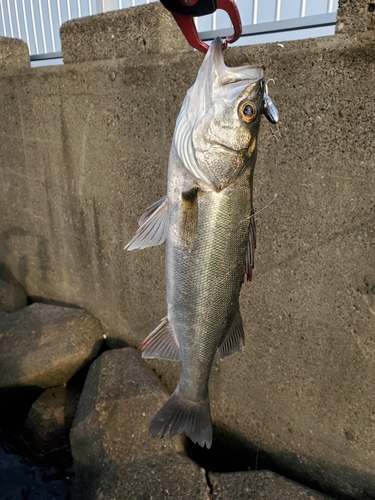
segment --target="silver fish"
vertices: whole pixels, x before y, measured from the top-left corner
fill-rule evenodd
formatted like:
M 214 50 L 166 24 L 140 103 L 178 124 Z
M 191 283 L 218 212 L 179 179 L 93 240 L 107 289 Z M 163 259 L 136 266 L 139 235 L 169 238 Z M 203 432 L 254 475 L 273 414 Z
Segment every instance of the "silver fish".
M 217 38 L 211 45 L 201 66 L 195 83 L 188 91 L 177 119 L 169 160 L 167 195 L 149 207 L 139 222 L 140 226 L 135 236 L 125 248 L 129 250 L 161 244 L 166 238 L 166 278 L 168 313 L 161 323 L 145 340 L 142 346 L 144 358 L 160 358 L 181 361 L 181 374 L 177 388 L 151 422 L 149 432 L 151 436 L 184 433 L 194 442 L 210 449 L 212 442 L 212 427 L 210 411 L 208 381 L 216 351 L 223 358 L 241 349 L 245 340 L 239 306 L 239 294 L 242 283 L 246 280 L 250 281 L 254 263 L 255 231 L 252 192 L 258 133 L 263 106 L 264 83 L 262 65 L 249 65 L 233 68 L 227 67 L 223 59 L 221 38 Z

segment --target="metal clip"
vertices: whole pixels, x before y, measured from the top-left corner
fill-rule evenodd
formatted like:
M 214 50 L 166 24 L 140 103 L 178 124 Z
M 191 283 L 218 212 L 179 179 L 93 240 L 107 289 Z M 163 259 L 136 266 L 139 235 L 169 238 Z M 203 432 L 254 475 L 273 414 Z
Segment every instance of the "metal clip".
M 226 38 L 223 44 L 223 50 L 227 49 L 228 43 L 233 43 L 239 39 L 242 33 L 242 25 L 240 15 L 235 0 L 178 0 L 176 3 L 171 0 L 161 0 L 162 4 L 171 12 L 184 35 L 191 46 L 199 51 L 206 53 L 209 47 L 207 44 L 200 39 L 193 17 L 198 17 L 212 13 L 219 9 L 226 11 L 230 18 L 234 29 L 234 34 Z

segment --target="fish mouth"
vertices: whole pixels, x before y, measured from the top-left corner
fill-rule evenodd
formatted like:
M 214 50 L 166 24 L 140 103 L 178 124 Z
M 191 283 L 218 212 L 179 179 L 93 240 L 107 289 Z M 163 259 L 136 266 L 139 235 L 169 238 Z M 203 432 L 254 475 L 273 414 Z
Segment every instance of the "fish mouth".
M 224 61 L 221 38 L 217 36 L 211 44 L 199 70 L 196 80 L 192 87 L 188 90 L 176 122 L 173 144 L 179 158 L 184 166 L 188 170 L 195 180 L 203 185 L 214 187 L 209 175 L 201 166 L 197 158 L 199 152 L 197 148 L 198 144 L 193 138 L 195 131 L 204 126 L 215 101 L 232 101 L 242 93 L 248 86 L 257 82 L 262 86 L 263 78 L 263 66 L 258 64 L 235 67 L 228 67 Z M 220 142 L 217 150 L 231 155 L 235 154 L 232 149 L 224 149 Z M 198 148 L 203 150 L 206 148 Z

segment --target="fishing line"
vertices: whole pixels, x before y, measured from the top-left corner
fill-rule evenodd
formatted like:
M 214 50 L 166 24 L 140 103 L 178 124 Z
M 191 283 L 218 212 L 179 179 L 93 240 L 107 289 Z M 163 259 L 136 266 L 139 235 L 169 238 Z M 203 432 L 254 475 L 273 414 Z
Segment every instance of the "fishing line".
M 274 129 L 270 124 L 271 136 L 275 138 L 276 144 L 276 151 L 275 158 L 276 168 L 276 172 L 278 169 L 278 155 L 279 149 L 278 144 L 281 140 L 282 138 L 281 133 L 277 124 L 276 123 L 276 127 Z M 275 192 L 273 199 L 261 209 L 243 220 L 242 222 L 243 222 L 257 215 L 269 207 L 276 199 L 278 195 Z M 273 82 L 273 79 L 271 79 L 266 82 L 266 86 L 268 82 L 268 81 L 272 80 Z
M 266 205 L 261 209 L 253 214 L 246 218 L 241 222 L 243 222 L 257 215 L 261 212 L 267 208 L 275 201 L 277 197 L 277 193 L 275 193 L 273 199 Z

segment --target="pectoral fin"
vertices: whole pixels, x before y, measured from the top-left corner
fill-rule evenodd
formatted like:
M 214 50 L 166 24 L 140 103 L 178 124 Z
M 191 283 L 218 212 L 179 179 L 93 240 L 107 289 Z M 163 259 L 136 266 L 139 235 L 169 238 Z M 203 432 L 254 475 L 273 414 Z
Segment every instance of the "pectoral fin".
M 180 232 L 180 237 L 182 242 L 186 247 L 190 248 L 193 242 L 196 232 L 197 223 L 198 215 L 198 188 L 194 187 L 188 191 L 182 193 L 181 198 L 181 203 Z
M 238 305 L 232 323 L 223 341 L 218 349 L 218 353 L 221 359 L 222 359 L 242 349 L 244 345 L 244 335 L 242 318 L 240 313 L 239 304 Z
M 165 196 L 147 208 L 145 212 L 141 217 L 139 221 L 139 226 L 140 226 L 132 240 L 124 247 L 129 251 L 136 249 L 141 249 L 162 244 L 167 237 L 168 225 L 168 203 L 167 196 Z
M 254 267 L 254 253 L 256 246 L 256 230 L 255 221 L 254 217 L 250 217 L 250 221 L 249 236 L 247 246 L 245 258 L 244 269 L 244 281 L 251 282 L 252 280 L 252 271 Z
M 167 317 L 164 317 L 157 328 L 151 332 L 142 344 L 142 358 L 157 358 L 175 361 L 179 361 L 179 347 L 172 327 Z

